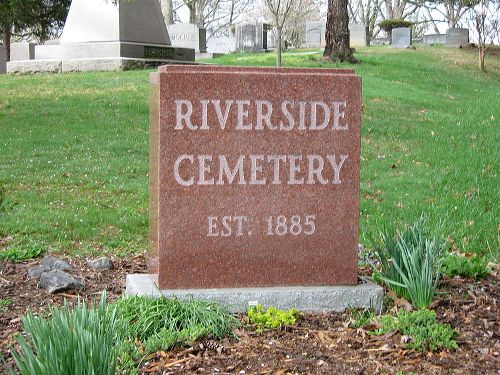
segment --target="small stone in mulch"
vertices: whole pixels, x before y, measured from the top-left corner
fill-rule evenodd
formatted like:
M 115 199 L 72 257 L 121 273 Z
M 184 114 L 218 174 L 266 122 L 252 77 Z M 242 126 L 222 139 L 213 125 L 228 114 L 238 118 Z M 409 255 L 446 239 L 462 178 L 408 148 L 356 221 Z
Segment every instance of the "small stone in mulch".
M 87 266 L 92 269 L 100 271 L 113 269 L 113 264 L 111 260 L 107 257 L 103 257 L 93 260 L 88 260 L 87 262 Z
M 40 278 L 38 286 L 40 288 L 46 289 L 49 293 L 53 293 L 71 290 L 80 290 L 84 288 L 84 284 L 67 273 L 63 271 L 58 269 L 54 269 L 43 273 Z
M 39 266 L 31 267 L 33 268 L 28 269 L 28 277 L 34 279 L 40 278 L 43 273 L 56 269 L 64 271 L 70 270 L 71 266 L 65 261 L 52 256 L 45 256 L 41 261 Z

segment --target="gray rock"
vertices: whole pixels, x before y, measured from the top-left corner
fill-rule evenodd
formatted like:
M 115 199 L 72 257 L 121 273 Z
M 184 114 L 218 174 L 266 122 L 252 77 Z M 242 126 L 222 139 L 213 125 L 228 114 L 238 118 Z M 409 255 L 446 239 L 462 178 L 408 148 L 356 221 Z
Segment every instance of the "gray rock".
M 42 273 L 40 279 L 38 286 L 40 288 L 46 289 L 49 293 L 53 293 L 70 290 L 80 290 L 84 288 L 84 284 L 70 275 L 63 271 L 58 269 L 55 269 Z
M 113 268 L 113 264 L 111 260 L 107 257 L 103 257 L 93 260 L 88 260 L 87 262 L 87 266 L 92 269 L 101 271 L 102 270 L 109 270 Z
M 41 260 L 40 265 L 45 267 L 49 270 L 57 269 L 61 270 L 66 271 L 71 269 L 71 266 L 65 261 L 52 256 L 46 256 Z
M 29 278 L 34 279 L 39 279 L 43 273 L 56 269 L 66 271 L 71 269 L 71 266 L 65 261 L 52 256 L 46 256 L 41 260 L 40 265 L 30 268 L 27 272 Z

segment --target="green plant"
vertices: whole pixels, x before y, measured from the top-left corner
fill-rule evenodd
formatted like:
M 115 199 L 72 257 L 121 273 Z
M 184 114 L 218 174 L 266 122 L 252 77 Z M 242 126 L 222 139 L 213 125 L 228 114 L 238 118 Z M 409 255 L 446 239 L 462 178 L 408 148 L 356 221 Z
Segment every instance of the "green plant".
M 7 196 L 7 192 L 5 187 L 0 182 L 0 216 L 12 208 L 13 204 L 13 203 Z
M 44 245 L 36 241 L 32 240 L 28 240 L 26 243 L 14 245 L 5 249 L 0 249 L 0 260 L 7 261 L 19 262 L 25 260 L 35 258 L 39 256 L 44 253 L 46 249 Z
M 428 307 L 431 303 L 440 279 L 441 255 L 444 248 L 444 242 L 430 236 L 425 226 L 425 219 L 422 218 L 404 231 L 397 231 L 395 235 L 381 232 L 382 245 L 375 244 L 375 249 L 381 268 L 379 277 L 399 296 L 410 300 L 413 305 L 419 308 Z M 378 268 L 372 263 L 377 273 Z
M 10 299 L 0 299 L 0 315 L 8 310 L 8 306 L 12 304 L 14 302 Z
M 379 25 L 380 28 L 385 31 L 388 32 L 392 31 L 392 29 L 402 27 L 410 28 L 413 24 L 412 22 L 401 19 L 388 19 L 380 22 Z
M 300 314 L 298 310 L 293 308 L 288 310 L 281 310 L 274 307 L 269 307 L 268 309 L 264 309 L 261 305 L 257 305 L 248 309 L 247 313 L 250 324 L 256 324 L 257 328 L 257 331 L 261 331 L 265 328 L 270 328 L 272 329 L 280 327 L 283 325 L 288 325 L 295 324 L 297 319 Z
M 400 309 L 395 317 L 389 314 L 378 316 L 373 316 L 368 320 L 363 320 L 361 327 L 367 327 L 374 324 L 375 328 L 367 332 L 374 335 L 381 335 L 398 330 L 403 335 L 407 335 L 410 340 L 406 343 L 406 347 L 415 349 L 421 351 L 427 350 L 434 351 L 442 349 L 455 349 L 458 347 L 454 338 L 457 334 L 456 330 L 452 329 L 450 325 L 439 323 L 436 319 L 436 315 L 434 311 L 427 309 L 423 309 L 410 312 Z
M 113 304 L 121 329 L 124 338 L 131 340 L 140 340 L 144 345 L 147 352 L 170 349 L 173 345 L 186 343 L 206 337 L 217 339 L 233 334 L 233 329 L 239 325 L 239 321 L 224 307 L 216 303 L 193 300 L 182 301 L 178 299 L 142 297 L 130 297 L 121 299 Z
M 114 313 L 107 309 L 105 300 L 106 296 L 104 292 L 97 307 L 91 308 L 79 300 L 76 307 L 72 309 L 66 304 L 62 307 L 50 307 L 50 315 L 46 318 L 34 315 L 31 311 L 22 319 L 24 332 L 24 336 L 17 336 L 17 342 L 20 347 L 19 351 L 13 350 L 12 355 L 21 374 L 52 374 L 56 375 L 75 374 L 115 375 L 117 347 L 120 340 L 116 333 L 116 321 Z
M 371 323 L 371 322 L 375 317 L 375 313 L 371 310 L 365 309 L 363 310 L 355 310 L 351 311 L 351 321 L 349 325 L 353 328 L 360 328 L 365 326 Z
M 441 349 L 455 349 L 458 347 L 454 338 L 458 333 L 448 324 L 443 324 L 436 321 L 436 315 L 434 311 L 426 309 L 410 312 L 403 310 L 399 311 L 397 317 L 397 326 L 401 333 L 409 336 L 412 340 L 406 346 L 418 350 L 428 350 L 435 351 Z
M 458 276 L 478 279 L 487 277 L 491 272 L 488 266 L 488 260 L 484 257 L 475 256 L 469 257 L 449 254 L 442 259 L 442 273 L 450 277 Z

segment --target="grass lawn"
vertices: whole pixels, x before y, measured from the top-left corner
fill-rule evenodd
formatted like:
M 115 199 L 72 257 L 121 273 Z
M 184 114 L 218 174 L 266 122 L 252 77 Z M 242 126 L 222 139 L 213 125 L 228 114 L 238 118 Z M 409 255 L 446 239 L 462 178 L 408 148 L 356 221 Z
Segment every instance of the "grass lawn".
M 0 257 L 7 252 L 14 256 L 30 256 L 46 249 L 74 255 L 106 252 L 121 255 L 143 251 L 147 248 L 148 196 L 148 71 L 129 71 L 50 75 L 0 76 Z M 361 243 L 368 243 L 366 234 L 391 224 L 399 226 L 413 222 L 423 214 L 427 216 L 433 233 L 447 238 L 459 251 L 485 254 L 497 262 L 500 258 L 500 178 L 500 57 L 487 57 L 488 73 L 481 73 L 476 66 L 476 54 L 471 51 L 433 47 L 420 47 L 416 50 L 395 50 L 385 47 L 371 47 L 358 50 L 357 56 L 363 63 L 354 67 L 363 80 L 363 98 L 361 190 Z M 211 61 L 222 64 L 245 65 L 274 65 L 274 54 L 227 55 Z M 320 60 L 320 54 L 284 53 L 284 66 L 326 67 L 331 65 Z

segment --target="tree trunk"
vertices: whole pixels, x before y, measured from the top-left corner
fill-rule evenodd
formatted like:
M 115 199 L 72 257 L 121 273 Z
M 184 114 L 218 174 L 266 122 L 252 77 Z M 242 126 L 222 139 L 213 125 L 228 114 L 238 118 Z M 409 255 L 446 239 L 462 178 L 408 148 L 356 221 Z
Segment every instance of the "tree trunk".
M 1 28 L 4 30 L 3 35 L 3 47 L 5 51 L 6 61 L 10 61 L 10 56 L 11 30 L 10 25 L 5 25 Z
M 485 49 L 484 47 L 480 45 L 478 49 L 479 51 L 479 66 L 480 68 L 483 72 L 486 71 L 485 66 Z
M 358 61 L 354 58 L 350 45 L 348 22 L 349 22 L 347 0 L 328 0 L 328 10 L 325 37 L 326 44 L 323 57 L 335 61 L 355 63 Z
M 276 40 L 277 44 L 276 53 L 276 65 L 277 67 L 281 67 L 282 63 L 282 31 L 281 27 L 277 27 L 276 30 Z
M 173 11 L 172 0 L 161 0 L 161 7 L 163 15 L 166 25 L 170 25 L 174 23 L 173 18 Z

